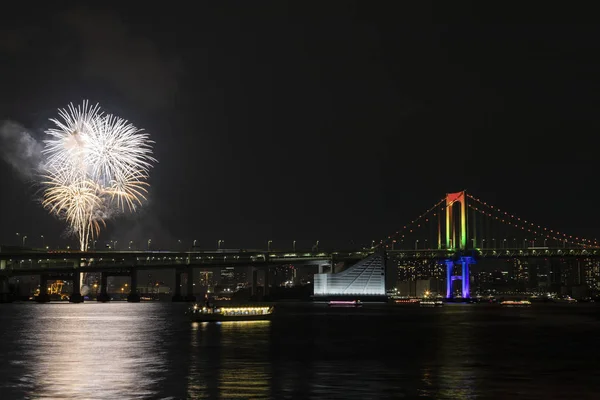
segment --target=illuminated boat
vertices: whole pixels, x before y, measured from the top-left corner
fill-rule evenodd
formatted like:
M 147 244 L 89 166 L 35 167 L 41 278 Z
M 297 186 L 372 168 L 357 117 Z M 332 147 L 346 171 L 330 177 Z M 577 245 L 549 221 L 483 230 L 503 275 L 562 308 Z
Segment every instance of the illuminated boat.
M 200 306 L 196 304 L 191 308 L 187 312 L 191 320 L 195 322 L 226 321 L 248 321 L 265 320 L 270 319 L 274 311 L 274 306 L 214 306 L 210 307 L 204 306 Z
M 395 299 L 394 303 L 397 304 L 405 304 L 416 305 L 420 303 L 420 300 L 416 298 L 404 298 L 402 299 Z
M 329 301 L 328 306 L 333 307 L 360 307 L 363 305 L 362 304 L 360 300 L 353 300 L 349 301 L 345 300 L 331 300 L 333 301 Z
M 577 303 L 577 300 L 572 298 L 569 296 L 564 296 L 566 297 L 558 298 L 554 299 L 553 301 L 557 303 L 567 303 L 572 304 Z
M 531 306 L 531 302 L 527 300 L 521 300 L 519 301 L 502 301 L 501 304 L 502 306 L 509 307 L 526 307 Z
M 438 307 L 443 306 L 443 302 L 440 300 L 423 300 L 425 301 L 420 301 L 420 306 L 425 307 Z

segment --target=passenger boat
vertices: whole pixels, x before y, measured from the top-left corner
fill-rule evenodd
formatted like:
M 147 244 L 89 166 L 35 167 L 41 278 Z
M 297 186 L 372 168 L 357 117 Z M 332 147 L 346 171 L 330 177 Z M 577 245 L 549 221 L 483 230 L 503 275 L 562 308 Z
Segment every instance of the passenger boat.
M 531 306 L 531 302 L 527 300 L 521 300 L 519 301 L 502 301 L 501 304 L 502 306 L 509 307 L 526 307 Z
M 397 304 L 405 304 L 416 305 L 420 303 L 420 300 L 416 298 L 405 298 L 401 299 L 398 299 L 394 300 L 394 303 Z
M 362 304 L 360 300 L 353 300 L 349 301 L 345 300 L 331 300 L 333 301 L 329 301 L 328 306 L 333 307 L 360 307 L 363 305 Z
M 274 306 L 200 306 L 196 304 L 186 312 L 192 321 L 197 322 L 224 321 L 246 321 L 269 320 L 274 311 Z
M 567 303 L 572 304 L 577 303 L 577 300 L 570 297 L 571 296 L 565 296 L 567 297 L 557 298 L 553 300 L 553 301 L 557 303 Z
M 443 302 L 440 300 L 434 300 L 436 301 L 430 300 L 424 300 L 419 302 L 420 306 L 425 307 L 438 307 L 443 306 Z

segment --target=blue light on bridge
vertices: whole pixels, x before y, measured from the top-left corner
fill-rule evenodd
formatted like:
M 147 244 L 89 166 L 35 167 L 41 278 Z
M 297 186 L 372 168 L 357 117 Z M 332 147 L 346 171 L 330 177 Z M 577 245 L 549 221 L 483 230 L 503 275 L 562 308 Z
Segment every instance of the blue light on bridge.
M 470 298 L 470 274 L 469 269 L 470 265 L 476 263 L 474 258 L 470 256 L 464 256 L 460 258 L 459 262 L 461 266 L 461 275 L 454 275 L 454 271 L 455 261 L 451 259 L 448 259 L 445 261 L 447 270 L 447 274 L 446 278 L 447 284 L 446 297 L 450 299 L 453 297 L 453 282 L 456 280 L 461 280 L 461 297 L 465 299 Z

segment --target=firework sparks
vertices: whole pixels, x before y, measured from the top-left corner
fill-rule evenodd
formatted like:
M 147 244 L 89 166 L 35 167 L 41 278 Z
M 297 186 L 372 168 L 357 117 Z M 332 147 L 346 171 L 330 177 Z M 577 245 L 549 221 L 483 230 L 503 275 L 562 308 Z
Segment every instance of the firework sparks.
M 71 103 L 67 109 L 59 110 L 59 118 L 50 120 L 56 125 L 45 133 L 51 137 L 45 143 L 44 153 L 47 158 L 42 174 L 45 190 L 42 204 L 53 214 L 67 221 L 79 240 L 81 250 L 86 251 L 89 242 L 99 235 L 101 226 L 105 226 L 105 218 L 108 210 L 115 209 L 134 212 L 146 199 L 148 185 L 147 180 L 152 163 L 157 161 L 152 157 L 152 142 L 148 134 L 123 119 L 110 114 L 103 114 L 98 105 L 91 106 L 85 100 L 82 105 L 76 107 Z

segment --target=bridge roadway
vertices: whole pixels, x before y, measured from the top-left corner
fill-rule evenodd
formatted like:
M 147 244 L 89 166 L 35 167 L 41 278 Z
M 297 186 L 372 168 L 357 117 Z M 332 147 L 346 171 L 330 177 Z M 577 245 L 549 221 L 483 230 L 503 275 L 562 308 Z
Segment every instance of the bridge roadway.
M 206 268 L 228 266 L 240 266 L 273 267 L 286 264 L 305 265 L 330 266 L 338 262 L 355 262 L 367 256 L 369 252 L 331 252 L 299 251 L 223 250 L 180 252 L 168 251 L 47 251 L 31 249 L 16 250 L 12 249 L 8 251 L 0 251 L 0 274 L 11 275 L 32 275 L 48 273 L 72 271 L 75 267 L 81 272 L 105 272 L 116 273 L 128 271 L 132 269 L 146 270 L 151 269 Z
M 31 249 L 15 249 L 0 250 L 0 274 L 9 275 L 32 275 L 51 272 L 61 272 L 75 268 L 79 268 L 81 272 L 117 272 L 121 269 L 163 269 L 192 267 L 197 268 L 206 268 L 228 266 L 240 266 L 273 267 L 286 264 L 307 265 L 330 265 L 340 262 L 357 262 L 372 253 L 371 251 L 334 251 L 330 252 L 304 251 L 227 250 L 217 250 L 182 252 L 170 251 L 50 251 Z M 493 258 L 500 259 L 523 258 L 600 258 L 600 248 L 537 247 L 535 248 L 487 248 L 464 251 L 470 254 L 474 253 L 476 258 Z M 427 259 L 443 260 L 457 256 L 456 249 L 420 249 L 414 250 L 401 249 L 393 250 L 387 249 L 388 258 L 412 260 Z
M 466 255 L 474 255 L 475 258 L 486 259 L 538 258 L 600 258 L 600 248 L 581 248 L 557 247 L 553 248 L 547 247 L 533 247 L 529 248 L 484 248 L 462 251 Z M 417 260 L 424 259 L 435 259 L 442 260 L 455 257 L 459 254 L 456 250 L 448 249 L 443 249 L 389 250 L 388 248 L 387 253 L 388 258 L 393 257 L 397 259 Z

